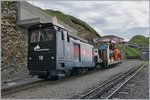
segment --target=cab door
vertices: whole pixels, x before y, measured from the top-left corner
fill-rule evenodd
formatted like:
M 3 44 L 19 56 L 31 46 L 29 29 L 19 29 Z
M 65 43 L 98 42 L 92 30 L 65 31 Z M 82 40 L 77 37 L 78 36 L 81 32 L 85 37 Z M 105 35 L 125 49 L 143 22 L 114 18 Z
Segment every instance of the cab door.
M 65 58 L 65 50 L 63 49 L 65 49 L 64 45 L 65 47 L 64 38 L 64 34 L 62 29 L 60 28 L 58 28 L 57 37 L 57 48 L 58 56 L 57 54 L 58 60 L 64 60 Z
M 57 57 L 58 55 L 58 60 L 65 61 L 71 61 L 71 57 L 70 53 L 71 55 L 70 44 L 70 37 L 69 39 L 68 31 L 63 29 L 60 29 L 58 33 L 57 34 L 57 46 L 58 50 L 57 48 L 58 53 Z

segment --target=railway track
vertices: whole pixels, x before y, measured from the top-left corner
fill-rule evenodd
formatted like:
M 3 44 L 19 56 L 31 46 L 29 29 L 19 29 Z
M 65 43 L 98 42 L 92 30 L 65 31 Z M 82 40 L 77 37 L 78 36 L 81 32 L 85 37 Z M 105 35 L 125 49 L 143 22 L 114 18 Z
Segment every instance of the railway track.
M 140 64 L 128 71 L 119 75 L 108 81 L 100 85 L 92 90 L 78 98 L 81 99 L 111 99 L 113 95 L 117 93 L 117 91 L 121 89 L 129 80 L 133 77 L 148 64 L 146 63 L 142 63 Z
M 32 82 L 20 85 L 9 87 L 7 88 L 3 88 L 2 86 L 1 92 L 1 96 L 10 95 L 8 94 L 16 93 L 22 91 L 26 91 L 24 90 L 30 89 L 41 86 L 49 84 L 54 84 L 59 83 L 65 81 L 72 80 L 70 79 L 75 79 L 79 77 L 83 76 L 87 74 L 94 73 L 100 70 L 93 70 L 95 71 L 91 71 L 81 74 L 75 75 L 70 77 L 64 78 L 57 80 L 53 81 L 49 80 L 44 80 L 40 79 L 42 80 L 37 80 Z M 10 80 L 12 81 L 8 81 L 8 82 L 12 82 L 15 80 Z M 21 80 L 19 79 L 14 79 L 17 80 Z
M 58 80 L 53 81 L 55 80 L 42 80 L 44 79 L 35 80 L 35 81 L 23 84 L 10 87 L 6 88 L 3 88 L 2 86 L 1 92 L 1 96 L 9 95 L 10 94 L 15 93 L 29 89 L 35 88 L 36 87 L 45 85 L 50 84 L 54 84 L 60 82 L 58 83 L 65 81 L 75 78 L 77 78 L 87 74 L 96 72 L 100 70 L 101 69 L 95 70 L 84 73 L 79 74 L 71 76 L 71 77 L 62 78 Z M 17 78 L 15 79 L 6 81 L 6 83 L 5 84 L 10 82 L 11 83 L 12 83 L 18 80 L 21 80 L 21 78 Z M 26 77 L 21 77 L 24 78 Z

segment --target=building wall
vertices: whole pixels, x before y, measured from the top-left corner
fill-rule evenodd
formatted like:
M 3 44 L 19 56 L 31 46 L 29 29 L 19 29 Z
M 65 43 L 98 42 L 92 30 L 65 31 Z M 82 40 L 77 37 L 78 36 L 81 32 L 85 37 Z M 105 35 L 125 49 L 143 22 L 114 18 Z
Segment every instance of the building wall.
M 18 8 L 17 6 L 18 10 L 17 8 L 18 11 L 17 14 L 18 12 L 17 16 L 18 14 L 17 24 L 20 25 L 24 27 L 28 27 L 35 24 L 40 23 L 53 23 L 54 21 L 53 19 L 55 18 L 51 16 L 42 10 L 35 6 L 34 6 L 31 4 L 25 1 L 18 1 L 17 4 Z M 77 31 L 73 29 L 73 28 L 66 24 L 58 20 L 57 19 L 58 24 L 70 30 L 76 34 L 77 34 Z
M 149 60 L 149 52 L 142 52 L 141 55 L 141 59 L 144 60 Z
M 141 51 L 141 59 L 144 60 L 149 60 L 149 48 L 142 48 Z
M 41 22 L 43 23 L 52 22 L 52 17 L 51 17 L 46 13 L 44 12 L 40 9 L 36 7 L 25 1 L 22 1 L 18 2 L 18 21 L 20 22 L 24 20 L 34 19 L 33 20 L 36 18 L 38 18 L 42 20 Z M 19 22 L 18 24 L 20 24 Z

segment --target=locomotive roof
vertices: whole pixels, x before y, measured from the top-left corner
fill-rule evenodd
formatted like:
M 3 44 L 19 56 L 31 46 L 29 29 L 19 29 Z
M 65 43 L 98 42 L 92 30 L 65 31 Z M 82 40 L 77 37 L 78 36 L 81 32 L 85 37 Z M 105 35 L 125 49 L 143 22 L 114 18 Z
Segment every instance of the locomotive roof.
M 67 28 L 66 28 L 62 25 L 58 23 L 51 23 L 54 25 L 64 29 L 70 32 L 68 33 L 69 35 L 70 36 L 76 39 L 78 39 L 82 41 L 83 42 L 88 43 L 88 41 L 84 39 L 77 35 L 78 34 L 74 32 Z
M 88 43 L 88 41 L 75 34 L 71 33 L 68 33 L 69 35 L 70 36 L 77 39 L 81 40 L 83 42 Z
M 54 25 L 68 31 L 70 32 L 68 32 L 69 36 L 70 36 L 83 42 L 88 43 L 88 41 L 84 39 L 79 36 L 74 32 L 66 28 L 61 25 L 52 23 L 40 23 L 29 27 L 29 29 L 33 29 L 38 27 L 36 26 L 43 25 L 41 27 L 51 26 Z

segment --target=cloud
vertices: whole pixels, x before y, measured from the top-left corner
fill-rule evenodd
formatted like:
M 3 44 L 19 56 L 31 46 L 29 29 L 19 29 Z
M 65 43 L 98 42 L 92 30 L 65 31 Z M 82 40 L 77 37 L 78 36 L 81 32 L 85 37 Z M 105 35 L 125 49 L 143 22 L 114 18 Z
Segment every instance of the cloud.
M 140 34 L 147 36 L 148 36 L 149 28 L 149 1 L 87 1 L 42 1 L 31 1 L 29 2 L 35 5 L 44 9 L 47 8 L 45 9 L 59 10 L 66 14 L 69 14 L 74 16 L 86 22 L 91 26 L 98 32 L 101 34 L 99 35 L 106 35 L 110 34 L 119 36 L 124 38 L 127 40 L 129 40 L 133 35 Z

